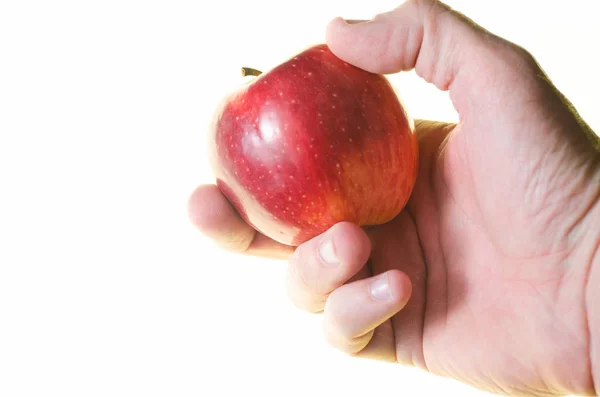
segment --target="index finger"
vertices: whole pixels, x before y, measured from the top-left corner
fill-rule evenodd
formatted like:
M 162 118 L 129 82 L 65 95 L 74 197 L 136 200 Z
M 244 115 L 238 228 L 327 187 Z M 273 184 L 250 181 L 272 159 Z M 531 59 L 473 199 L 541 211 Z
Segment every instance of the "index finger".
M 268 258 L 285 259 L 289 258 L 293 252 L 295 248 L 277 242 L 258 232 L 244 221 L 216 185 L 200 185 L 190 196 L 188 203 L 188 212 L 191 221 L 202 233 L 211 239 L 218 245 L 229 251 Z

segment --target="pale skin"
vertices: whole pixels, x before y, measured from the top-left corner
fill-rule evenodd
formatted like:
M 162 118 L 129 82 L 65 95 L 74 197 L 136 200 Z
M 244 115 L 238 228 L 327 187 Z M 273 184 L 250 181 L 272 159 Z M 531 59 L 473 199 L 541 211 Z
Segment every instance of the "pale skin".
M 231 252 L 287 259 L 289 264 L 288 287 L 290 298 L 300 309 L 323 314 L 324 336 L 331 345 L 351 355 L 412 365 L 494 393 L 516 395 L 595 395 L 600 388 L 600 300 L 592 286 L 600 281 L 600 147 L 597 138 L 525 50 L 489 33 L 438 1 L 406 1 L 402 6 L 364 22 L 333 20 L 327 27 L 327 43 L 337 56 L 370 72 L 389 74 L 413 69 L 428 82 L 448 92 L 461 119 L 458 124 L 417 121 L 420 146 L 420 172 L 408 207 L 389 224 L 365 229 L 344 222 L 296 248 L 283 246 L 261 235 L 245 224 L 214 185 L 199 186 L 190 197 L 190 217 L 203 233 Z M 390 395 L 401 393 L 401 384 Z

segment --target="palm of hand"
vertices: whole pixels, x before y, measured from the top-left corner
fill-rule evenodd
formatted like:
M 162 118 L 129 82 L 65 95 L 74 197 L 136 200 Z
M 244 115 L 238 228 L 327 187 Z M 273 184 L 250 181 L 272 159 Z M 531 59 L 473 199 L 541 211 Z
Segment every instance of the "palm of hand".
M 550 129 L 544 120 L 552 115 L 530 115 L 524 91 L 523 102 L 505 107 L 506 111 L 493 119 L 480 112 L 477 119 L 464 118 L 456 127 L 421 122 L 421 165 L 419 177 L 408 209 L 392 222 L 371 232 L 374 242 L 370 265 L 375 274 L 397 267 L 408 274 L 413 282 L 412 298 L 405 308 L 377 330 L 372 343 L 382 339 L 394 340 L 392 356 L 402 362 L 417 365 L 439 374 L 455 378 L 487 390 L 503 393 L 523 392 L 546 395 L 549 391 L 561 394 L 577 385 L 591 384 L 589 365 L 579 359 L 587 354 L 587 341 L 576 336 L 585 334 L 585 315 L 583 308 L 585 274 L 569 267 L 574 251 L 570 238 L 587 205 L 581 194 L 585 187 L 581 169 L 561 167 L 561 162 L 575 154 L 576 145 L 552 146 L 556 142 L 566 141 L 558 135 L 573 133 L 567 130 Z M 561 124 L 566 128 L 579 128 L 573 116 L 566 113 Z M 584 134 L 574 132 L 575 142 Z M 389 355 L 379 351 L 375 355 Z

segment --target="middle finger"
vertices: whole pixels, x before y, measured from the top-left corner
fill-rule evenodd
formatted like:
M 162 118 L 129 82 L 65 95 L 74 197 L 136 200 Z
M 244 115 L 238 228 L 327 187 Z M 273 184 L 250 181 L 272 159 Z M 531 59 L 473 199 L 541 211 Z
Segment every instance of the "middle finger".
M 319 312 L 323 310 L 327 297 L 332 291 L 341 286 L 359 273 L 369 258 L 371 247 L 370 241 L 366 233 L 358 226 L 349 222 L 340 222 L 321 235 L 316 237 L 301 245 L 296 249 L 289 261 L 287 283 L 288 293 L 292 301 L 297 307 L 310 312 Z

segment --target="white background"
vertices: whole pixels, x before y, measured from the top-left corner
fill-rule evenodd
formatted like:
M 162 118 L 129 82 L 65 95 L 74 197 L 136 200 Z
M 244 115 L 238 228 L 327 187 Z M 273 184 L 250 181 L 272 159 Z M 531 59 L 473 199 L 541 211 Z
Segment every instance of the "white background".
M 216 102 L 240 81 L 240 66 L 247 65 L 266 70 L 308 45 L 323 41 L 325 24 L 335 16 L 364 19 L 399 5 L 397 1 L 278 1 L 267 0 L 225 1 L 47 1 L 5 0 L 0 3 L 0 396 L 243 396 L 254 393 L 261 396 L 363 396 L 367 395 L 416 396 L 457 392 L 464 396 L 483 395 L 468 387 L 408 368 L 352 359 L 330 349 L 322 339 L 320 316 L 301 313 L 288 303 L 284 286 L 285 262 L 244 258 L 218 250 L 191 227 L 186 214 L 187 197 L 197 184 L 212 181 L 206 158 L 205 133 Z M 598 38 L 600 34 L 595 1 L 456 1 L 449 3 L 489 29 L 528 48 L 593 128 L 600 131 Z M 446 95 L 425 84 L 412 73 L 391 77 L 413 117 L 457 120 Z

